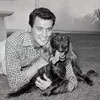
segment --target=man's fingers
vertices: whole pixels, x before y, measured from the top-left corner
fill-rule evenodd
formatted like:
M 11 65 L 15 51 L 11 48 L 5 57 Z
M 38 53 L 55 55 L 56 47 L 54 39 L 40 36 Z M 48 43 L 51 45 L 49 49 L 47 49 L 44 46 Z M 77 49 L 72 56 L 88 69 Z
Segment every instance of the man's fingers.
M 40 88 L 41 90 L 45 90 L 46 88 L 44 83 L 45 81 L 40 78 L 41 77 L 38 77 L 36 83 L 35 81 L 36 86 Z
M 60 54 L 57 50 L 56 53 L 55 57 L 59 59 Z
M 55 56 L 54 56 L 50 59 L 54 65 L 59 59 L 60 53 L 57 51 L 56 50 Z
M 37 77 L 37 79 L 35 83 L 37 87 L 38 87 L 42 90 L 44 90 L 51 85 L 52 82 L 51 81 L 45 74 L 43 75 L 46 80 L 43 80 L 39 77 Z
M 42 91 L 43 89 L 43 88 L 40 82 L 38 81 L 35 82 L 35 83 L 37 87 L 39 87 Z
M 37 77 L 37 81 L 41 82 L 39 83 L 44 83 L 45 81 L 46 80 L 47 81 L 52 81 L 45 75 L 47 74 L 43 74 L 43 75 L 45 79 L 45 80 L 44 80 L 43 80 L 39 77 Z
M 47 82 L 48 81 L 52 81 L 45 75 L 47 74 L 43 74 L 43 75 Z
M 37 77 L 37 81 L 42 84 L 44 83 L 44 79 L 43 81 L 40 77 Z

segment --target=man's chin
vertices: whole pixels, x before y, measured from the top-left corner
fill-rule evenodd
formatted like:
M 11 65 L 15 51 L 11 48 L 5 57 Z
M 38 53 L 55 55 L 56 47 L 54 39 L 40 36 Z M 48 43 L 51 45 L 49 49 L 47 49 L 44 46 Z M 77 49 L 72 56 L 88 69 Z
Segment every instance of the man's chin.
M 46 40 L 39 40 L 37 41 L 40 46 L 44 46 L 49 42 Z
M 44 46 L 48 43 L 46 42 L 41 42 L 40 45 L 42 46 Z

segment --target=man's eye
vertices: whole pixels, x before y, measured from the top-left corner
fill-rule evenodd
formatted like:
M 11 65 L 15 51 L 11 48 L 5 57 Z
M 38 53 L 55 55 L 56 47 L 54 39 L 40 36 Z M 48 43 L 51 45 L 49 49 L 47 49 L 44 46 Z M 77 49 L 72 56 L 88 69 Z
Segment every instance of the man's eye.
M 37 28 L 38 31 L 41 31 L 43 29 L 41 28 Z
M 48 28 L 47 31 L 52 31 L 52 28 Z

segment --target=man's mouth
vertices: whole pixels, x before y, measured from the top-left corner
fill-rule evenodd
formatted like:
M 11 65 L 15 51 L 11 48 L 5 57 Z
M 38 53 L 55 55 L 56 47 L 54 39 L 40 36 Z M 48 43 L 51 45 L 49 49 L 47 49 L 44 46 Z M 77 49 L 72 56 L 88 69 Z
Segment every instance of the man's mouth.
M 46 42 L 48 40 L 45 38 L 41 38 L 39 39 L 43 42 Z
M 45 42 L 47 40 L 45 39 L 41 39 L 42 42 Z

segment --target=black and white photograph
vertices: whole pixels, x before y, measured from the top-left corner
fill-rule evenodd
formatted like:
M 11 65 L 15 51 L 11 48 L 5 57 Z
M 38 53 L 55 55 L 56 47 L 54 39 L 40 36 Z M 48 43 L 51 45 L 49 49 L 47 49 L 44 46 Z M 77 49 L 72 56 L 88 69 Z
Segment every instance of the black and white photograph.
M 100 0 L 0 0 L 0 100 L 100 100 Z

